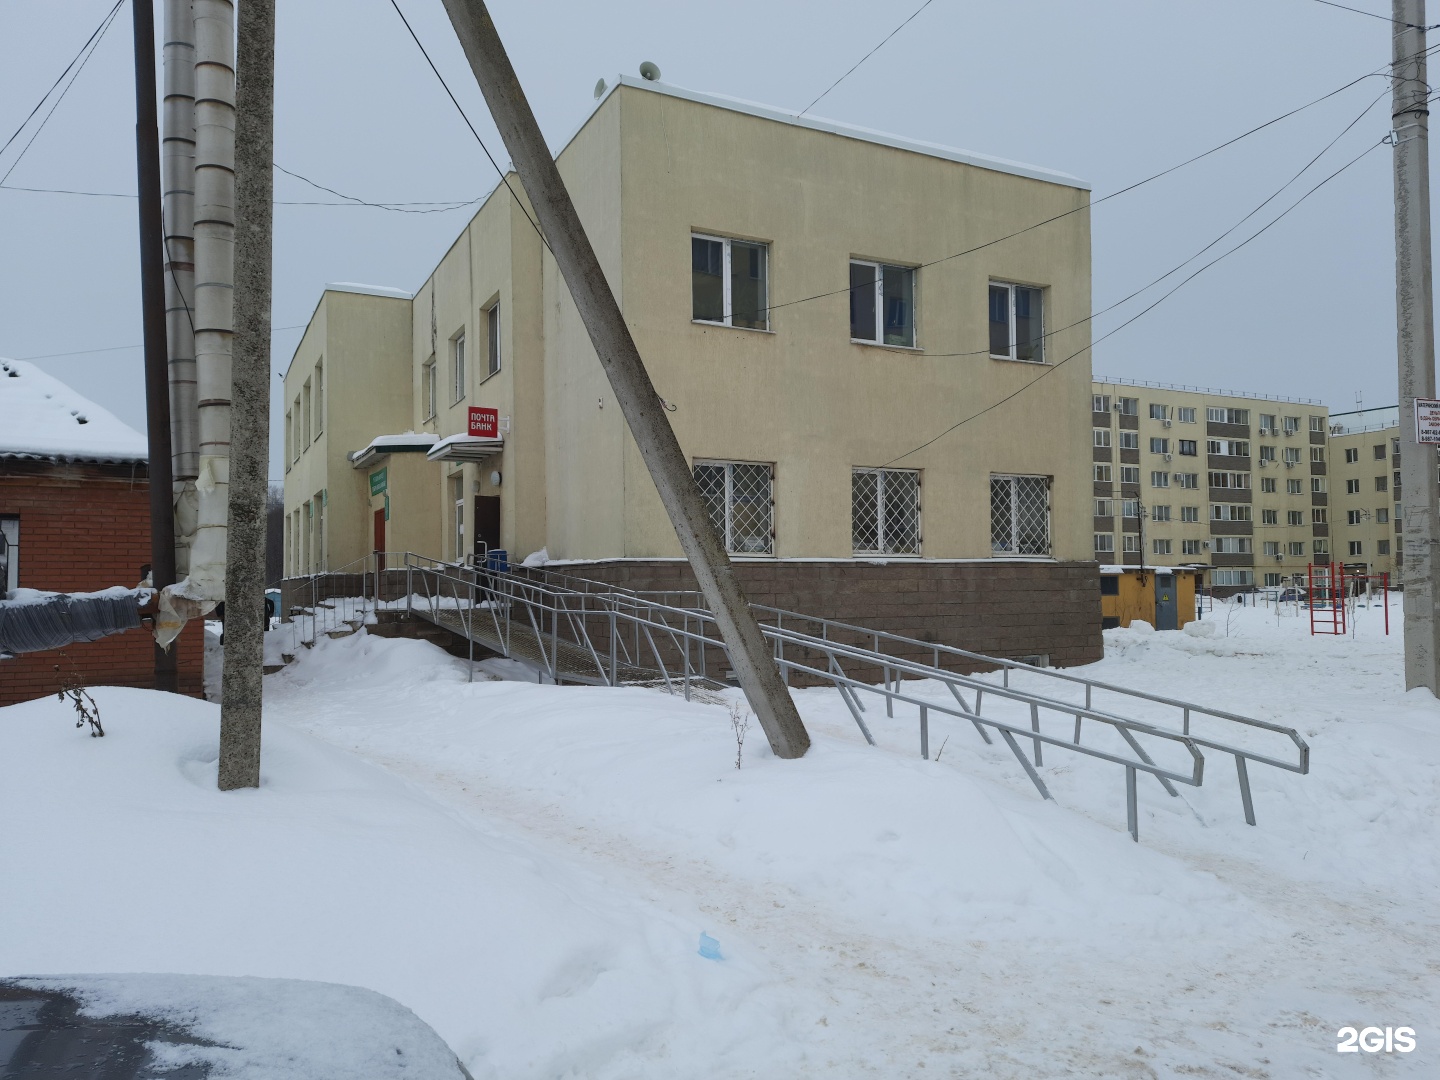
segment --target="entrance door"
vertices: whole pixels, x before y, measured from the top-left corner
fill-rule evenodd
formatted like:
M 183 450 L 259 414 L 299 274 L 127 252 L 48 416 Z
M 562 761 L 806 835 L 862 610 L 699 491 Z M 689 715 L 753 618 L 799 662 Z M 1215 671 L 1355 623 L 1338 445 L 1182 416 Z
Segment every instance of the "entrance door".
M 1178 605 L 1177 598 L 1176 579 L 1174 574 L 1155 574 L 1156 601 L 1155 626 L 1156 630 L 1174 630 L 1178 628 L 1177 621 Z
M 374 552 L 383 553 L 386 549 L 386 529 L 385 512 L 383 508 L 374 511 L 373 519 L 374 523 Z M 384 569 L 384 555 L 380 553 L 377 557 L 377 563 L 380 569 Z
M 486 550 L 499 548 L 501 544 L 500 533 L 500 496 L 476 496 L 474 501 L 475 541 L 475 553 L 478 557 Z

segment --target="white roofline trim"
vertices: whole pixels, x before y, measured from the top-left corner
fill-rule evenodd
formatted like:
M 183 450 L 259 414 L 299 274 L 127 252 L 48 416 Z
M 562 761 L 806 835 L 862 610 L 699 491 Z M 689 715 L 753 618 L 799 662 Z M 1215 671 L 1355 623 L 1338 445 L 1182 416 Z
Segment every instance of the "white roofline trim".
M 410 300 L 414 300 L 414 294 L 404 290 L 390 287 L 348 282 L 329 282 L 324 285 L 324 291 L 329 291 Z
M 916 140 L 820 117 L 796 115 L 774 107 L 724 95 L 692 90 L 661 82 L 653 82 L 620 73 L 596 103 L 596 110 L 622 85 L 796 126 L 928 156 L 1078 189 L 1089 191 L 1093 186 L 1087 181 L 1059 171 L 920 140 Z M 562 153 L 579 133 L 578 128 L 562 146 Z

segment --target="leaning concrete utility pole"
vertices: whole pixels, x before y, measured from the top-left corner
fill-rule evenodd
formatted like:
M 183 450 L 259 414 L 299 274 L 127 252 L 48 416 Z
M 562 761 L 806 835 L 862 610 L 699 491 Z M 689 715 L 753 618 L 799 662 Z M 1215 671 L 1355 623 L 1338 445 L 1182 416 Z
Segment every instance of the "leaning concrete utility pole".
M 1417 441 L 1415 400 L 1434 398 L 1436 390 L 1428 163 L 1428 99 L 1424 0 L 1393 0 L 1393 120 L 1400 441 L 1402 571 L 1406 689 L 1424 687 L 1440 697 L 1440 622 L 1436 616 L 1437 595 L 1434 568 L 1440 536 L 1440 493 L 1437 489 L 1436 450 Z
M 449 17 L 534 209 L 549 248 L 565 281 L 705 598 L 716 619 L 738 679 L 777 757 L 798 758 L 806 752 L 810 740 L 760 631 L 703 502 L 675 434 L 666 419 L 658 396 L 483 1 L 443 0 Z
M 157 120 L 154 39 L 155 28 L 152 0 L 135 0 L 132 5 L 136 91 L 136 134 L 145 384 L 147 408 L 148 466 L 151 542 L 151 584 L 158 590 L 174 583 L 175 572 L 170 433 L 170 406 L 166 336 L 160 153 Z M 172 692 L 176 690 L 176 655 L 156 642 L 154 660 L 154 689 Z
M 194 310 L 195 64 L 193 0 L 164 0 L 164 33 L 162 55 L 164 82 L 161 153 L 164 202 L 165 284 L 171 406 L 171 440 L 176 530 L 176 575 L 186 577 L 189 571 L 189 547 L 194 535 L 198 497 L 195 486 L 198 470 L 198 423 L 193 314 Z
M 263 660 L 266 515 L 268 484 L 272 236 L 275 0 L 244 0 L 239 9 L 235 146 L 236 215 L 231 410 L 231 440 L 228 511 L 228 556 L 225 580 L 226 609 L 218 786 L 223 790 L 259 786 Z

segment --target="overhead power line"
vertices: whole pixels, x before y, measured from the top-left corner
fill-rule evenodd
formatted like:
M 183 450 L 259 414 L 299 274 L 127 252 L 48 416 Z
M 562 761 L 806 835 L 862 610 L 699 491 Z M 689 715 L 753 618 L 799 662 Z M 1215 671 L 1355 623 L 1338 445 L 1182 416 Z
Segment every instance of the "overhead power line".
M 1245 215 L 1188 258 L 1123 298 L 1074 322 L 1042 334 L 1039 340 L 1046 341 L 1076 327 L 1087 324 L 1122 306 L 1170 278 L 1220 243 L 1255 216 L 1287 190 L 1306 173 L 1390 93 L 1388 89 L 1374 99 L 1295 174 Z M 929 358 L 950 358 L 989 355 L 989 346 L 981 349 L 951 353 L 925 353 Z
M 0 148 L 0 154 L 3 154 L 21 133 L 43 106 L 45 102 L 85 54 L 90 47 L 105 30 L 125 0 L 116 0 L 115 4 L 54 82 L 46 91 L 25 119 Z
M 796 115 L 802 117 L 821 100 L 837 87 L 894 37 L 931 4 L 934 0 L 924 0 L 924 3 L 900 24 L 825 90 Z
M 403 22 L 412 39 L 420 50 L 430 68 L 437 78 L 494 169 L 530 223 L 541 242 L 548 250 L 549 246 L 539 226 L 511 184 L 505 172 L 498 164 L 455 96 L 451 89 L 396 1 L 390 0 L 392 6 Z
M 115 4 L 97 29 L 64 71 L 55 85 L 66 78 L 67 73 L 73 72 L 31 135 L 0 179 L 0 185 L 8 179 L 40 134 L 94 53 L 105 33 L 113 22 L 124 0 L 116 0 Z M 54 90 L 53 84 L 35 109 L 5 144 L 7 149 Z
M 932 445 L 966 424 L 999 408 L 1018 397 L 1046 377 L 1075 358 L 1090 351 L 1097 344 L 1107 339 L 1146 315 L 1204 272 L 1250 244 L 1304 203 L 1307 199 L 1380 146 L 1386 144 L 1383 139 L 1374 143 L 1309 189 L 1296 201 L 1254 233 L 1197 269 L 1159 298 L 1100 337 L 1054 364 L 1046 366 L 1041 373 L 1001 399 L 958 421 L 928 440 L 885 463 L 883 467 L 888 467 Z
M 476 204 L 484 197 L 462 200 L 418 202 L 402 202 L 386 203 L 369 201 L 341 192 L 281 166 L 277 163 L 273 163 L 273 167 L 280 172 L 299 180 L 319 190 L 335 195 L 350 204 L 359 205 L 400 212 L 415 213 L 434 213 Z M 330 203 L 290 203 L 287 205 L 345 205 Z M 416 207 L 426 207 L 430 209 L 412 209 Z
M 1314 0 L 1314 2 L 1327 6 L 1367 16 L 1384 21 L 1393 25 L 1409 29 L 1436 29 L 1440 24 L 1435 24 L 1425 27 L 1420 27 L 1415 24 L 1400 22 L 1385 15 L 1353 7 L 1330 0 Z
M 1129 193 L 1202 160 L 1336 96 L 1369 78 L 1387 76 L 1391 67 L 1387 65 L 1356 78 L 1333 90 L 1161 171 L 1101 197 L 968 248 L 917 265 L 917 270 L 934 266 L 990 248 L 1078 213 L 1084 212 L 1118 197 Z M 768 305 L 766 311 L 772 311 L 816 300 L 851 293 L 851 286 L 846 286 L 788 301 Z M 1414 55 L 1426 55 L 1440 49 L 1439 44 Z
M 363 207 L 390 210 L 416 206 L 434 207 L 430 210 L 406 212 L 439 213 L 471 206 L 483 199 L 479 198 L 473 200 L 378 203 L 360 200 L 343 202 L 312 200 L 274 200 L 274 206 L 319 206 L 349 208 Z M 132 193 L 99 192 L 73 189 L 43 188 L 5 184 L 0 184 L 0 190 L 117 199 L 133 199 L 138 197 Z
M 49 354 L 44 354 L 10 358 L 12 359 L 28 361 L 74 357 L 119 351 L 134 350 L 144 348 L 142 343 L 133 345 L 117 346 L 85 350 L 74 350 Z M 272 334 L 283 331 L 304 328 L 307 324 L 295 324 L 287 326 L 272 327 Z

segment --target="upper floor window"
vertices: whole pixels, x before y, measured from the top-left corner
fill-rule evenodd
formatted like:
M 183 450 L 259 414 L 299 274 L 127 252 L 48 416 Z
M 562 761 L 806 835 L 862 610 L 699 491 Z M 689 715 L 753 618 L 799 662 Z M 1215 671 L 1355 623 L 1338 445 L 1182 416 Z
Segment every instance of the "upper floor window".
M 1207 422 L 1249 426 L 1249 411 L 1245 409 L 1237 409 L 1218 407 L 1207 407 Z
M 1130 397 L 1119 397 L 1116 401 L 1116 411 L 1122 415 L 1138 415 L 1139 399 Z
M 700 492 L 727 552 L 738 554 L 774 554 L 774 466 L 768 463 L 712 462 L 695 463 L 694 474 Z
M 692 234 L 692 318 L 697 321 L 755 329 L 768 329 L 767 246 L 759 243 Z
M 1178 407 L 1177 412 L 1177 417 L 1180 423 L 1196 423 L 1196 409 L 1193 407 Z
M 1286 435 L 1292 435 L 1298 432 L 1299 428 L 1299 418 L 1295 416 L 1282 416 L 1283 430 Z
M 284 444 L 286 451 L 283 455 L 285 462 L 285 472 L 289 473 L 291 466 L 291 457 L 289 450 L 293 443 L 293 416 L 291 411 L 287 409 L 284 419 Z
M 1345 448 L 1345 463 L 1356 463 L 1359 459 L 1359 452 L 1358 447 Z
M 920 472 L 911 470 L 856 468 L 852 470 L 852 549 L 857 554 L 920 554 Z
M 324 430 L 324 420 L 325 416 L 324 403 L 324 369 L 322 360 L 316 365 L 313 377 L 314 434 L 317 438 Z
M 1386 456 L 1386 449 L 1384 444 L 1373 444 L 1373 456 L 1374 460 L 1383 460 Z
M 466 360 L 465 335 L 461 331 L 451 342 L 452 403 L 457 403 L 465 398 L 466 391 Z
M 422 368 L 422 399 L 424 410 L 424 420 L 431 420 L 436 416 L 438 401 L 438 385 L 436 365 L 436 358 L 432 355 L 425 363 Z
M 1044 362 L 1043 291 L 1039 288 L 1010 284 L 991 282 L 989 288 L 989 317 L 990 353 L 992 357 L 1038 363 Z
M 488 375 L 495 375 L 501 368 L 501 309 L 498 299 L 492 306 L 485 311 L 487 334 L 487 369 Z
M 1109 395 L 1092 395 L 1092 411 L 1095 413 L 1109 413 L 1111 405 L 1111 399 Z
M 1317 415 L 1311 415 L 1309 418 L 1309 428 L 1312 433 L 1324 433 L 1326 429 L 1325 417 Z
M 850 320 L 852 340 L 915 348 L 916 341 L 915 312 L 915 269 L 873 262 L 852 260 L 850 264 Z
M 1259 414 L 1259 433 L 1262 435 L 1274 435 L 1277 431 L 1276 414 Z
M 312 384 L 310 380 L 306 380 L 302 389 L 302 438 L 301 449 L 307 448 L 312 439 L 312 424 L 311 420 L 312 400 Z

